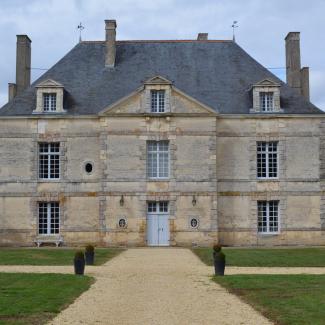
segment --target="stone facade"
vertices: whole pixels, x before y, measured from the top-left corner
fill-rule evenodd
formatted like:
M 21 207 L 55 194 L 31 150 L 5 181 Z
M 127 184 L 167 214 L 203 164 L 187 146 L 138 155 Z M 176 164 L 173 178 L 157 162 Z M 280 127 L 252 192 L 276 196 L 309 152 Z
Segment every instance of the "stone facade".
M 219 242 L 225 245 L 252 246 L 277 245 L 325 245 L 325 118 L 323 112 L 309 102 L 308 68 L 301 69 L 299 32 L 289 33 L 286 39 L 287 85 L 266 70 L 231 40 L 208 40 L 208 33 L 200 33 L 197 40 L 116 41 L 116 20 L 105 20 L 106 41 L 82 41 L 34 83 L 30 86 L 31 41 L 27 35 L 17 35 L 16 83 L 9 84 L 9 102 L 0 109 L 0 245 L 32 245 L 37 241 L 62 242 L 66 245 L 94 244 L 104 246 L 128 245 L 133 246 L 155 245 L 154 236 L 158 237 L 158 245 L 204 246 Z M 256 152 L 262 148 L 276 148 L 276 159 L 268 152 L 263 157 Z M 270 175 L 269 164 L 276 167 L 276 175 Z M 273 208 L 279 225 L 273 227 Z M 150 163 L 156 167 L 156 174 L 151 175 Z M 257 177 L 263 167 L 266 176 Z M 154 154 L 148 151 L 149 146 L 156 148 Z M 265 227 L 261 221 L 268 220 Z
M 170 112 L 158 116 L 146 112 L 146 93 L 145 89 L 92 117 L 51 116 L 9 117 L 0 119 L 0 186 L 1 196 L 0 213 L 1 245 L 32 245 L 38 233 L 38 202 L 58 201 L 60 205 L 60 233 L 66 245 L 76 245 L 90 242 L 105 246 L 127 245 L 146 246 L 146 209 L 148 201 L 169 201 L 170 245 L 209 245 L 217 241 L 227 245 L 318 245 L 325 244 L 324 200 L 322 175 L 325 161 L 324 141 L 324 120 L 322 116 L 298 116 L 222 115 L 215 113 L 173 87 L 170 93 Z M 146 174 L 146 144 L 147 140 L 168 140 L 170 145 L 170 176 L 168 180 L 148 180 Z M 275 180 L 256 180 L 256 141 L 273 140 L 279 142 L 279 178 Z M 38 142 L 60 142 L 61 178 L 57 181 L 39 181 L 38 176 Z M 257 200 L 280 200 L 280 233 L 275 235 L 260 235 L 257 231 Z M 190 228 L 190 217 L 199 218 L 198 228 Z M 117 221 L 122 217 L 127 219 L 127 228 L 120 228 Z M 87 174 L 84 168 L 87 161 L 92 163 L 93 171 Z M 124 204 L 119 204 L 122 196 Z

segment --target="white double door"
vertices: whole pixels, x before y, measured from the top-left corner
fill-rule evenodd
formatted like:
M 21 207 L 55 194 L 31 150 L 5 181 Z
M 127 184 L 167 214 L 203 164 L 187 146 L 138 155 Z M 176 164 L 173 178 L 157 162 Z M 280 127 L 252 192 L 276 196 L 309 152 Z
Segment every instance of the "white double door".
M 147 217 L 147 240 L 148 246 L 169 246 L 169 215 L 163 214 L 148 214 Z
M 162 208 L 161 202 L 148 202 L 147 226 L 147 242 L 148 246 L 169 246 L 170 233 L 169 228 L 169 214 L 165 207 Z M 155 206 L 156 203 L 156 208 Z

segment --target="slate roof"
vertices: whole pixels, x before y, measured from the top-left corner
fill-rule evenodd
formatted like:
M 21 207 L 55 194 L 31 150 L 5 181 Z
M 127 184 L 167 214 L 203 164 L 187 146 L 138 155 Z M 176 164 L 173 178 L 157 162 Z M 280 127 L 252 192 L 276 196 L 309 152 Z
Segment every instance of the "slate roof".
M 35 85 L 47 79 L 52 79 L 64 85 L 65 93 L 65 99 L 64 106 L 69 114 L 76 115 L 96 114 L 108 106 L 139 88 L 145 81 L 157 75 L 161 76 L 171 81 L 179 89 L 220 113 L 227 114 L 232 113 L 247 114 L 252 106 L 251 86 L 264 79 L 271 79 L 281 84 L 281 106 L 285 113 L 292 114 L 322 113 L 323 112 L 306 100 L 247 54 L 239 45 L 231 41 L 117 41 L 116 66 L 112 69 L 104 67 L 105 54 L 105 43 L 100 41 L 82 42 L 77 45 L 56 64 L 37 80 L 33 83 L 31 87 L 0 109 L 0 116 L 21 115 L 30 115 L 36 106 L 36 96 Z

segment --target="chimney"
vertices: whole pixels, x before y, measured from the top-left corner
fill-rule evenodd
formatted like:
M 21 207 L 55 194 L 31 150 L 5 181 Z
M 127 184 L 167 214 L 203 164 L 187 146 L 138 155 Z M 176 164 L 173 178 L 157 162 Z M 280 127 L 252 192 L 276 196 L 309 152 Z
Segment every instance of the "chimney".
M 15 83 L 9 83 L 8 86 L 8 100 L 11 101 L 16 95 L 17 90 L 16 85 Z
M 303 67 L 301 70 L 301 95 L 307 99 L 308 101 L 310 100 L 309 87 L 309 67 Z
M 116 51 L 116 26 L 117 28 L 116 20 L 105 20 L 106 41 L 106 47 L 105 66 L 108 67 L 114 67 L 115 65 Z
M 198 33 L 197 40 L 208 40 L 208 33 Z
M 24 91 L 24 90 L 30 86 L 31 74 L 31 41 L 27 35 L 17 35 L 17 41 L 16 64 L 16 94 L 18 95 Z
M 300 78 L 300 71 L 301 67 L 300 58 L 300 32 L 289 32 L 285 39 L 286 53 L 286 80 L 289 86 L 296 89 L 300 92 L 301 85 Z
M 301 69 L 300 46 L 300 32 L 289 32 L 285 39 L 286 53 L 286 76 L 287 84 L 293 88 L 297 89 L 298 92 L 308 100 L 309 100 L 309 68 L 305 67 Z

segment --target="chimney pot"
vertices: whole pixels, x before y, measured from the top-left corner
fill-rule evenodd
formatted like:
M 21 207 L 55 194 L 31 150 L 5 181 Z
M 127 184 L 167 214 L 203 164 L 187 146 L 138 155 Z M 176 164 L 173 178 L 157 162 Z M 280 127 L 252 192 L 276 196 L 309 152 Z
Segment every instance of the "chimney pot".
M 105 42 L 106 40 L 106 45 L 105 66 L 107 67 L 114 67 L 115 65 L 116 51 L 116 26 L 117 28 L 116 20 L 105 20 L 105 25 L 106 37 Z
M 18 95 L 30 86 L 31 76 L 31 42 L 30 38 L 26 35 L 17 35 L 17 39 L 16 62 L 16 94 Z
M 197 40 L 208 40 L 208 33 L 198 33 Z

